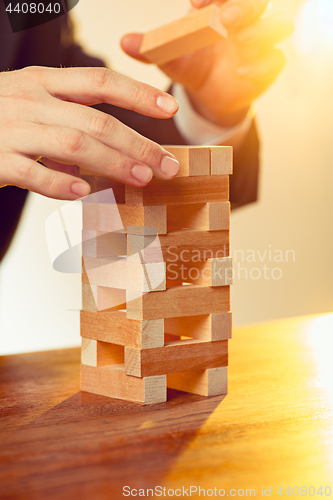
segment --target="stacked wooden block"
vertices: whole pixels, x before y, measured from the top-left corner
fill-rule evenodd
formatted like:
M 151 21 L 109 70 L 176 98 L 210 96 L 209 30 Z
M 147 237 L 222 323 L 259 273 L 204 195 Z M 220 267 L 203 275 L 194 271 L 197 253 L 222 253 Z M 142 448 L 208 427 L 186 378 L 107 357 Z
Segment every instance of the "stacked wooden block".
M 106 178 L 93 176 L 86 172 L 84 176 L 91 184 L 94 191 L 113 187 L 118 205 L 98 201 L 83 204 L 83 258 L 86 269 L 83 275 L 83 309 L 81 313 L 82 356 L 81 375 L 81 389 L 101 395 L 149 404 L 166 401 L 166 387 L 209 396 L 227 393 L 228 340 L 231 336 L 230 287 L 232 280 L 232 263 L 229 254 L 229 229 L 230 215 L 229 192 L 229 176 L 232 172 L 232 147 L 173 147 L 165 146 L 167 150 L 176 156 L 180 163 L 180 171 L 174 179 L 167 181 L 154 179 L 144 188 L 116 185 Z

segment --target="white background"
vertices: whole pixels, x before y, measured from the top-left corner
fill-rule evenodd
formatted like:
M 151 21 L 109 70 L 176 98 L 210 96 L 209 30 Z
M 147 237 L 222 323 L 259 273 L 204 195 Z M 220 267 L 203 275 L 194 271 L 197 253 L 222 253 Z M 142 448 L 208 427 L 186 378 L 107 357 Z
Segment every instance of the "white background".
M 254 322 L 290 316 L 333 310 L 333 236 L 332 225 L 333 203 L 333 148 L 332 144 L 333 116 L 333 38 L 331 32 L 333 9 L 330 0 L 311 0 L 298 12 L 296 33 L 285 46 L 290 54 L 289 65 L 277 82 L 256 104 L 257 117 L 262 139 L 262 165 L 259 203 L 232 213 L 232 251 L 243 250 L 245 257 L 256 254 L 256 262 L 239 262 L 240 252 L 234 266 L 246 267 L 255 279 L 245 279 L 243 272 L 232 288 L 232 307 L 235 324 Z M 80 308 L 80 276 L 60 274 L 52 270 L 46 247 L 44 227 L 46 217 L 62 203 L 31 194 L 14 242 L 0 269 L 0 353 L 4 354 L 80 345 L 78 313 L 72 310 Z M 188 0 L 155 1 L 151 0 L 124 0 L 120 1 L 100 0 L 82 0 L 73 11 L 78 30 L 78 37 L 94 54 L 101 55 L 114 69 L 165 89 L 168 82 L 157 69 L 132 61 L 120 51 L 119 42 L 120 35 L 129 31 L 143 31 L 177 18 L 187 11 Z M 295 262 L 281 263 L 270 262 L 269 249 L 275 256 L 277 251 L 295 251 Z M 280 1 L 273 4 L 274 10 L 293 10 L 298 1 Z M 270 271 L 277 266 L 282 270 L 281 280 L 272 279 Z M 264 278 L 262 269 L 265 264 L 270 269 Z

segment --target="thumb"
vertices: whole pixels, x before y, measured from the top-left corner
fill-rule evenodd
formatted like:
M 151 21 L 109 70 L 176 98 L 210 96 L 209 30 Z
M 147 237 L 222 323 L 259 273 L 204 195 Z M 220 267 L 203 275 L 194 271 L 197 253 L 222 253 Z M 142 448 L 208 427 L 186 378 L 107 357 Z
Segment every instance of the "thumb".
M 123 36 L 120 43 L 122 49 L 126 54 L 139 61 L 146 63 L 151 63 L 139 53 L 143 37 L 143 34 L 137 33 L 130 33 Z

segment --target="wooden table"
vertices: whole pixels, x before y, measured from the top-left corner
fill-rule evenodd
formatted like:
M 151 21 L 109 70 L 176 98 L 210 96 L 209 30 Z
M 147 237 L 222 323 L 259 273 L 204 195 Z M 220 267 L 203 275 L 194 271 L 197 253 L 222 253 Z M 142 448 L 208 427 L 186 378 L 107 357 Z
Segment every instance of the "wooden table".
M 193 486 L 191 498 L 218 498 L 224 488 L 225 496 L 250 497 L 249 488 L 256 489 L 256 497 L 262 497 L 262 486 L 274 498 L 295 498 L 298 486 L 322 488 L 322 493 L 313 498 L 327 498 L 330 485 L 333 498 L 333 340 L 333 314 L 291 319 L 235 329 L 230 346 L 230 384 L 228 397 L 205 398 L 170 390 L 168 402 L 147 407 L 79 392 L 79 349 L 72 349 L 2 357 L 0 363 L 0 499 L 118 499 L 123 498 L 123 485 L 135 489 L 159 486 L 167 488 L 160 498 L 171 498 L 173 489 L 179 497 L 188 498 Z M 277 495 L 281 485 L 283 493 L 291 485 L 291 494 Z M 202 487 L 201 497 L 194 489 Z

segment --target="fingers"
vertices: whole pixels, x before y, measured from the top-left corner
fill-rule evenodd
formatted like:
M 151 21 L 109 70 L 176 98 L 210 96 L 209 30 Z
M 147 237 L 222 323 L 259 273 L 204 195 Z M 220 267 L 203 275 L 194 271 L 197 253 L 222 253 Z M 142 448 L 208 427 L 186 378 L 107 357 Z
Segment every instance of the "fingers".
M 112 116 L 97 110 L 88 107 L 84 107 L 74 103 L 62 102 L 55 99 L 50 99 L 48 106 L 41 107 L 39 115 L 39 123 L 46 125 L 54 125 L 76 129 L 81 131 L 100 142 L 109 147 L 115 149 L 136 161 L 150 167 L 156 177 L 163 179 L 167 179 L 174 176 L 177 172 L 175 169 L 177 165 L 175 159 L 158 144 L 149 140 L 123 124 Z M 94 162 L 89 169 L 106 174 L 102 170 L 102 164 Z M 171 166 L 169 170 L 165 166 L 169 160 Z M 170 157 L 170 160 L 165 159 L 166 156 Z
M 105 68 L 41 68 L 32 67 L 19 70 L 32 78 L 39 80 L 50 94 L 59 99 L 85 104 L 107 103 L 135 111 L 142 114 L 158 118 L 168 118 L 174 115 L 178 109 L 178 103 L 172 96 L 153 87 L 137 81 Z
M 243 65 L 237 68 L 236 72 L 239 77 L 246 80 L 250 80 L 256 83 L 257 91 L 257 95 L 259 95 L 275 80 L 286 64 L 287 59 L 285 54 L 280 49 L 273 49 L 270 53 L 263 58 Z
M 124 183 L 139 187 L 148 183 L 153 175 L 153 170 L 141 162 L 109 147 L 80 130 L 59 126 L 40 125 L 32 123 L 18 131 L 21 137 L 19 150 L 11 145 L 11 135 L 7 136 L 8 147 L 13 151 L 31 157 L 35 156 L 37 151 L 39 155 L 49 158 L 58 162 L 79 165 L 83 168 L 90 170 L 95 166 L 96 171 L 102 171 L 104 175 Z M 169 179 L 178 173 L 179 166 L 178 162 L 166 154 L 160 156 L 160 177 L 167 171 Z
M 76 177 L 80 179 L 81 177 L 80 172 L 80 168 L 76 165 L 70 165 L 55 161 L 48 158 L 43 157 L 38 161 L 44 166 L 53 170 L 69 174 L 70 175 Z
M 143 36 L 142 34 L 136 33 L 130 33 L 123 36 L 120 43 L 122 50 L 128 55 L 133 58 L 143 63 L 152 64 L 140 54 L 140 48 Z
M 230 0 L 222 5 L 220 14 L 221 20 L 225 27 L 229 28 L 233 28 L 250 24 L 254 20 L 261 16 L 264 12 L 268 4 L 268 0 Z
M 5 170 L 1 172 L 0 181 L 0 185 L 14 185 L 55 199 L 72 200 L 88 195 L 90 192 L 90 188 L 89 184 L 82 180 L 62 172 L 49 169 L 26 157 L 12 154 L 13 155 L 6 155 Z
M 263 47 L 272 46 L 282 41 L 291 35 L 294 30 L 294 24 L 292 20 L 281 14 L 277 14 L 275 15 L 258 21 L 252 25 L 238 31 L 235 36 L 236 40 L 241 44 L 248 45 L 261 44 Z
M 196 8 L 200 8 L 205 7 L 212 3 L 221 4 L 225 3 L 228 0 L 191 0 L 192 5 Z
M 214 2 L 221 5 L 221 21 L 225 27 L 230 28 L 236 27 L 249 24 L 255 19 L 262 15 L 266 8 L 270 0 L 218 0 L 218 2 L 215 0 L 191 0 L 192 5 L 196 8 L 202 8 Z

